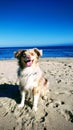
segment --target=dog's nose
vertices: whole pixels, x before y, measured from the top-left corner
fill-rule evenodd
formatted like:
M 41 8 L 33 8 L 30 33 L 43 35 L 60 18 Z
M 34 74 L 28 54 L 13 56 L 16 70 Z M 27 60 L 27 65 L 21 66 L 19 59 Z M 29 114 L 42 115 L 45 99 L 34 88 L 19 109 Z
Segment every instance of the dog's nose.
M 30 59 L 30 56 L 29 55 L 25 56 L 29 59 Z

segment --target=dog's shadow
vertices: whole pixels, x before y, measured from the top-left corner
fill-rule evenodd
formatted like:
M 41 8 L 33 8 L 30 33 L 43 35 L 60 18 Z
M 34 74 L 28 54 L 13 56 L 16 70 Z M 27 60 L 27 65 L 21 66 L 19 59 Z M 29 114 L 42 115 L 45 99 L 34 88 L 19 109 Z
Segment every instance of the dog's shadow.
M 6 84 L 1 84 L 0 87 L 0 97 L 4 97 L 3 98 L 7 97 L 15 100 L 17 104 L 18 103 L 19 104 L 21 100 L 21 97 L 18 85 Z
M 21 101 L 21 95 L 19 90 L 19 86 L 18 85 L 6 84 L 1 84 L 0 87 L 0 97 L 6 98 L 5 97 L 15 100 L 15 101 L 18 105 Z M 32 109 L 32 104 L 28 99 L 27 101 L 26 99 L 25 104 L 31 107 Z

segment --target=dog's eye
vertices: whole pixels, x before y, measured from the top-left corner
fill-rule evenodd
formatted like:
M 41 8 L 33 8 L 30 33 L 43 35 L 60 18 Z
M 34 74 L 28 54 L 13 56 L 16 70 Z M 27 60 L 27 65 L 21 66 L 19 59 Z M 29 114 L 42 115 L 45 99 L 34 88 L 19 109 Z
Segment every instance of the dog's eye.
M 23 55 L 24 59 L 26 56 L 24 53 Z

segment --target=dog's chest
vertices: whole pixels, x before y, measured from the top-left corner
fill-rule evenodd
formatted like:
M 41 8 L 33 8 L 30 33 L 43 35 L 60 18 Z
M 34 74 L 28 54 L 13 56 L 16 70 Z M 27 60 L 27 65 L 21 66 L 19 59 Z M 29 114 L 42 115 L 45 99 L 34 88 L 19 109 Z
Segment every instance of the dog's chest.
M 21 86 L 23 86 L 26 90 L 31 89 L 33 89 L 33 87 L 37 87 L 39 78 L 41 77 L 42 73 L 40 69 L 41 68 L 37 68 L 34 70 L 33 68 L 29 69 L 30 68 L 26 69 L 20 72 L 20 74 L 19 78 Z

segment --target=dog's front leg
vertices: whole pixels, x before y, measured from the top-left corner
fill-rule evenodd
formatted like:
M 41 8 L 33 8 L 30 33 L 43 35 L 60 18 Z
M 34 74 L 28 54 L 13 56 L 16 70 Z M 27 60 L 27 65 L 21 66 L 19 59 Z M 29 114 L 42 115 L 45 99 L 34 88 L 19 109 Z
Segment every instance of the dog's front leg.
M 21 103 L 17 106 L 19 107 L 23 107 L 24 106 L 25 98 L 25 91 L 21 91 Z
M 38 101 L 39 97 L 39 93 L 38 95 L 34 95 L 34 100 L 33 105 L 33 109 L 36 113 L 37 109 Z
M 33 92 L 33 97 L 34 95 L 33 99 L 34 97 L 33 106 L 33 110 L 36 111 L 37 111 L 37 107 L 39 98 L 39 94 L 40 94 L 38 90 L 35 88 L 34 88 L 32 92 Z

